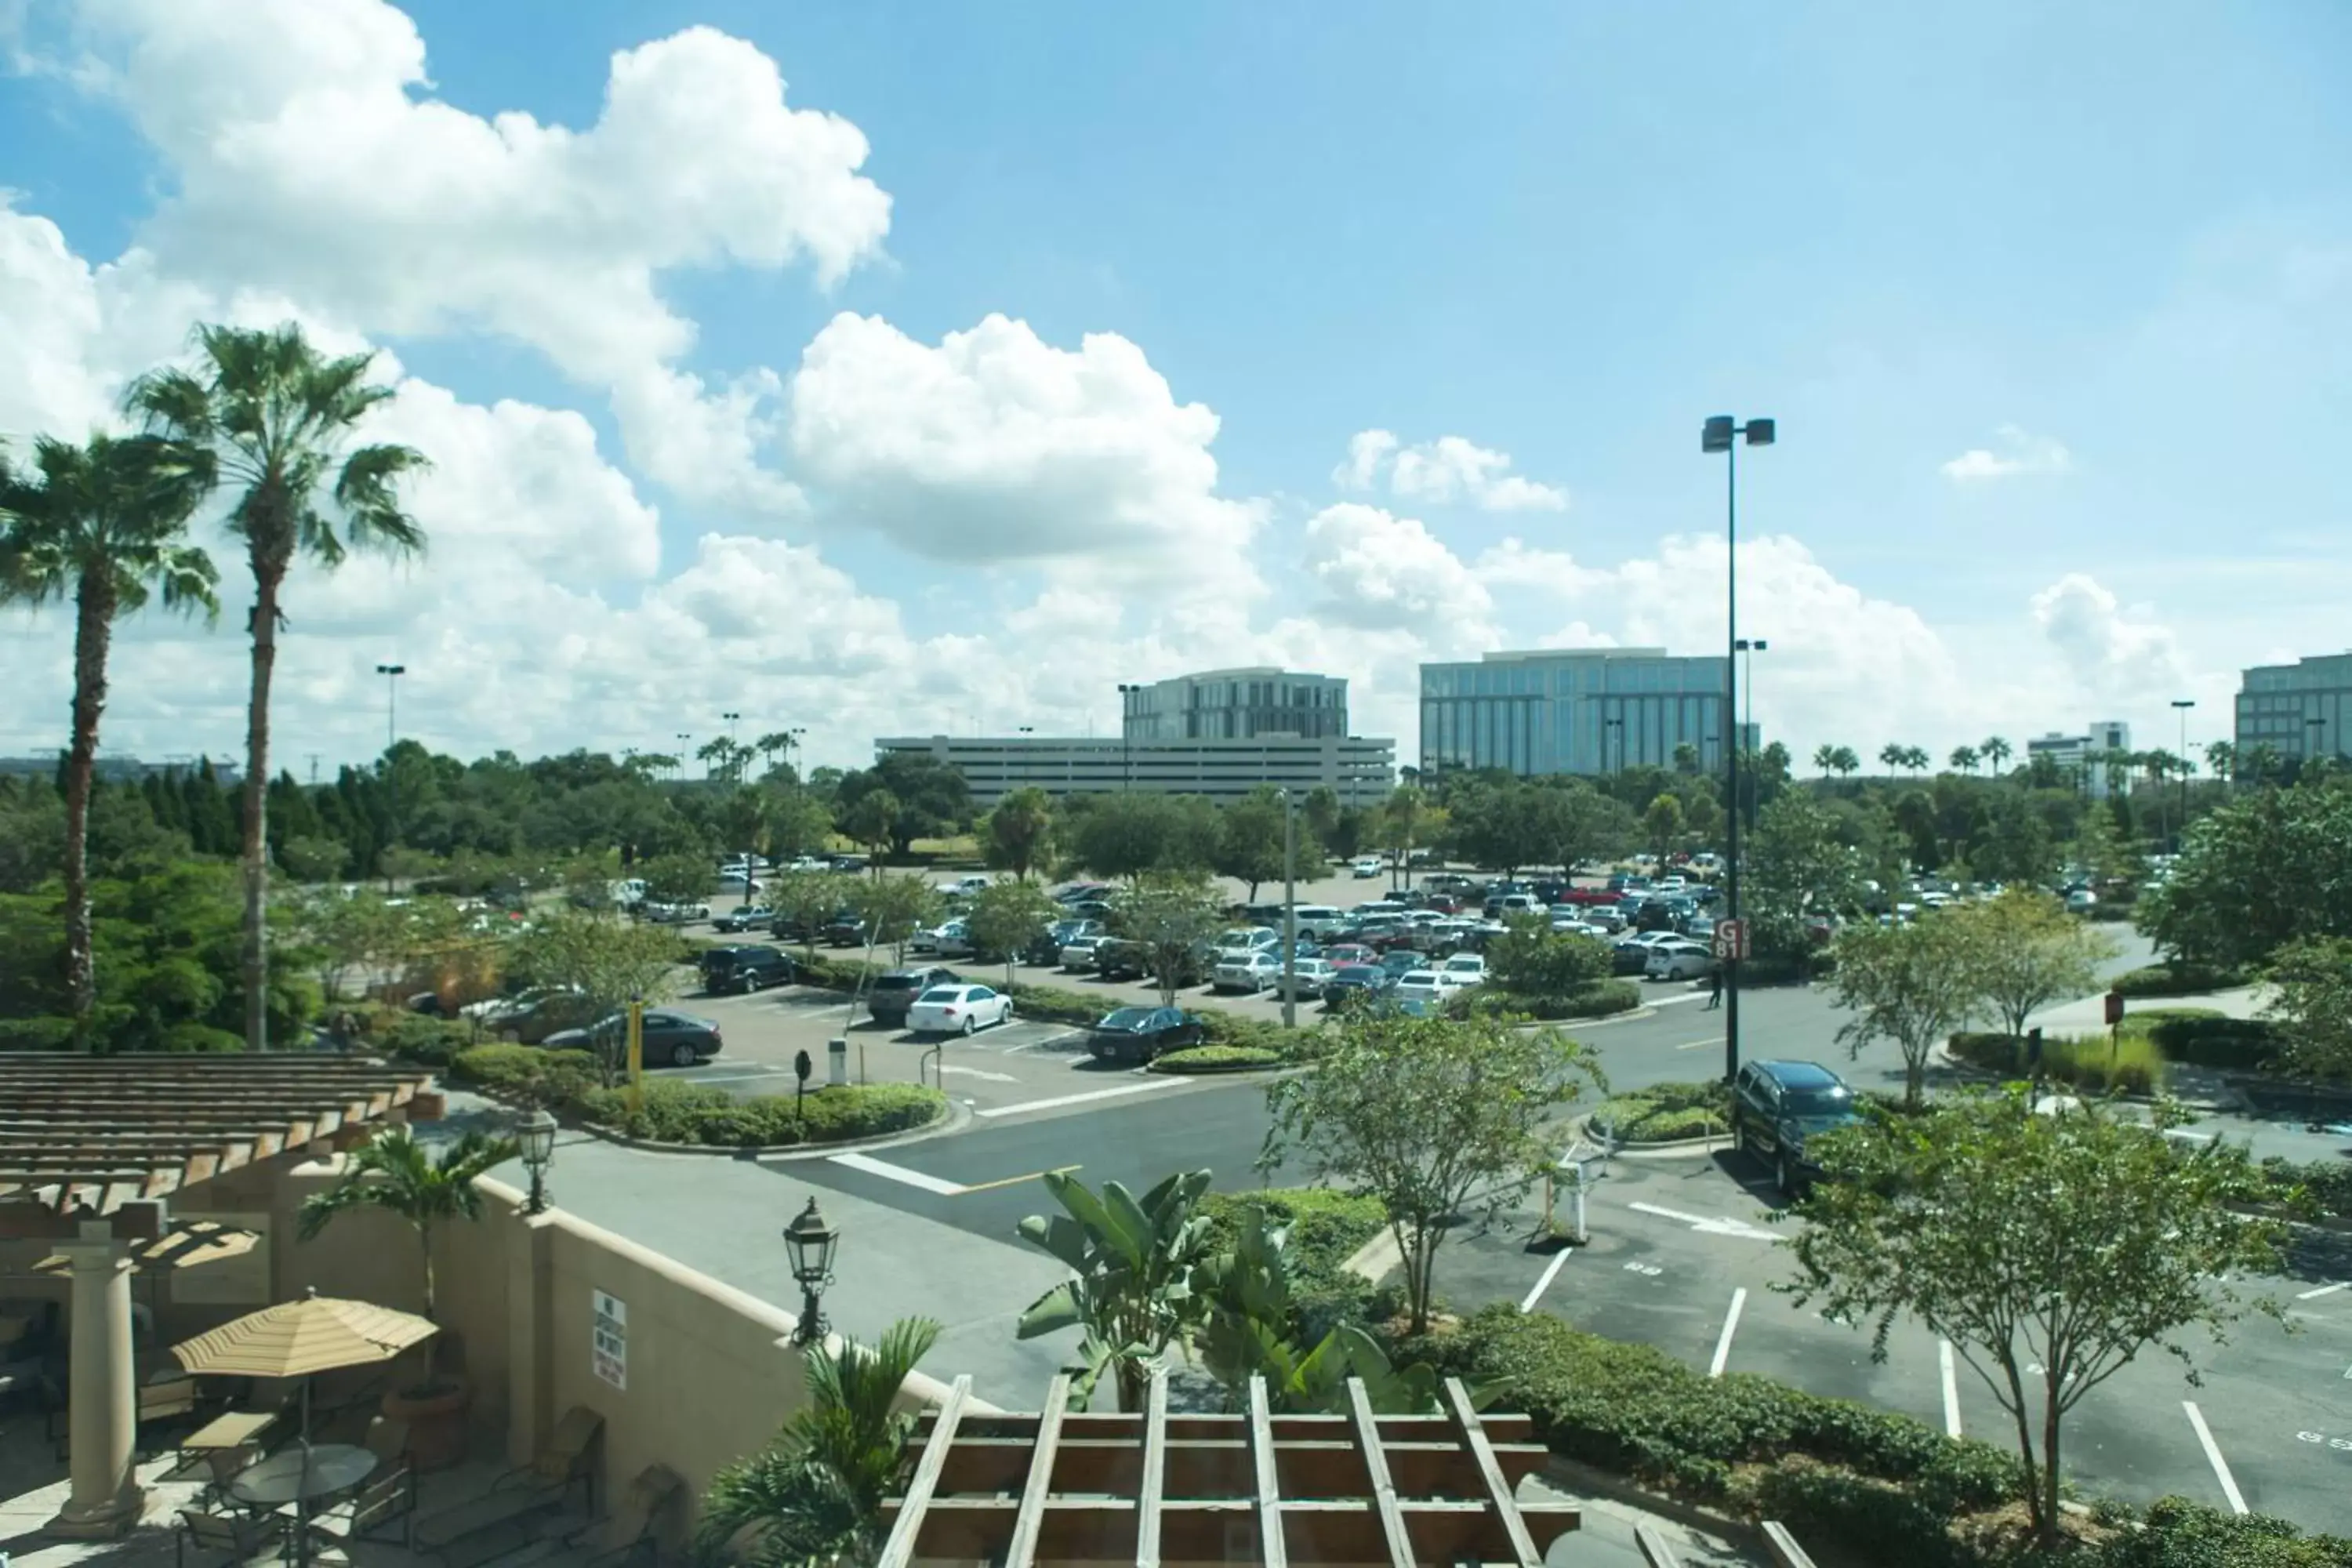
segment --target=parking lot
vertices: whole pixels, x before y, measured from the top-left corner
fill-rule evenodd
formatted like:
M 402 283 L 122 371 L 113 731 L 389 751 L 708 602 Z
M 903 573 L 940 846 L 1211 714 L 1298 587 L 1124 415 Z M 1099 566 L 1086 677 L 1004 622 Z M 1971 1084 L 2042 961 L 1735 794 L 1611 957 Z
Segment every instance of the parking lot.
M 1864 1401 L 2009 1448 L 2015 1426 L 1964 1357 L 1915 1322 L 1898 1320 L 1889 1333 L 1884 1362 L 1872 1360 L 1870 1326 L 1832 1321 L 1773 1288 L 1793 1277 L 1762 1172 L 1737 1154 L 1618 1159 L 1588 1199 L 1591 1245 L 1551 1255 L 1526 1250 L 1540 1206 L 1520 1208 L 1492 1227 L 1459 1235 L 1441 1256 L 1437 1289 L 1460 1310 L 1500 1300 L 1554 1313 L 1601 1336 L 1653 1344 L 1703 1373 L 1765 1374 L 1814 1394 Z M 2304 1278 L 2242 1283 L 2284 1304 L 2289 1330 L 2261 1317 L 2242 1321 L 2225 1345 L 2197 1335 L 2188 1342 L 2203 1385 L 2189 1384 L 2179 1361 L 2153 1348 L 2088 1394 L 2066 1418 L 2063 1460 L 2069 1476 L 2087 1490 L 2145 1501 L 2173 1492 L 2214 1507 L 2280 1514 L 2312 1529 L 2352 1531 L 2352 1293 L 2338 1258 L 2311 1257 Z

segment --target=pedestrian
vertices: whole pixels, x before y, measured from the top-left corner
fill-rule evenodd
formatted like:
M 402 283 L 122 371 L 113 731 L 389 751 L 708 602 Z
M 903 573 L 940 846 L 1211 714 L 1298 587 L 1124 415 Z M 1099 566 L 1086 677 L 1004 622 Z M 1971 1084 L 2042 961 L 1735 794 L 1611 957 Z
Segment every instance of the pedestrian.
M 1708 999 L 1705 1010 L 1714 1010 L 1720 1007 L 1724 987 L 1724 973 L 1719 962 L 1710 972 Z

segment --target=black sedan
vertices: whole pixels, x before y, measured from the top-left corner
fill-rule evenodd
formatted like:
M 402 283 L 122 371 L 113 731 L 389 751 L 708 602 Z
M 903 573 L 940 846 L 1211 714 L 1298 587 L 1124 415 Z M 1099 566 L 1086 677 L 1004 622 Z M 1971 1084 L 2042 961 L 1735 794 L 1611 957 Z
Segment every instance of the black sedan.
M 1133 1006 L 1115 1009 L 1088 1030 L 1087 1049 L 1096 1059 L 1108 1061 L 1124 1060 L 1148 1062 L 1163 1052 L 1202 1044 L 1206 1037 L 1201 1019 L 1178 1008 Z
M 1340 965 L 1327 981 L 1321 995 L 1325 1005 L 1335 1012 L 1375 999 L 1385 994 L 1393 982 L 1386 970 L 1376 964 L 1351 963 Z
M 667 1009 L 647 1009 L 642 1016 L 642 1058 L 647 1066 L 665 1063 L 690 1068 L 719 1053 L 723 1046 L 719 1025 L 713 1020 Z M 546 1049 L 609 1052 L 617 1060 L 626 1048 L 626 1015 L 615 1012 L 585 1028 L 564 1030 L 546 1037 Z

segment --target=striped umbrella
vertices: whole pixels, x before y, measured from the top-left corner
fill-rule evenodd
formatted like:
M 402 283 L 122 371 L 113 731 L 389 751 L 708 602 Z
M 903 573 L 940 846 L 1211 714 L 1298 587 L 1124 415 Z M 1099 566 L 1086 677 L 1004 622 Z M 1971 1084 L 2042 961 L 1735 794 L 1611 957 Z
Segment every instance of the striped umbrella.
M 388 1360 L 437 1332 L 436 1325 L 423 1317 L 362 1301 L 319 1297 L 313 1289 L 300 1300 L 277 1304 L 240 1318 L 173 1347 L 174 1355 L 191 1373 L 274 1378 L 305 1377 L 324 1371 Z

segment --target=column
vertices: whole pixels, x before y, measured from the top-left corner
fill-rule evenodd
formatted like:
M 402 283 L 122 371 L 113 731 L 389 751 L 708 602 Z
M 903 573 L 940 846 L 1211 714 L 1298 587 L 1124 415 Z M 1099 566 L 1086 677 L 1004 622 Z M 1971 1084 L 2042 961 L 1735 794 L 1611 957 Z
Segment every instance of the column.
M 84 1538 L 110 1538 L 122 1533 L 139 1520 L 145 1498 L 133 1472 L 137 1412 L 130 1285 L 133 1264 L 127 1247 L 114 1239 L 110 1223 L 84 1221 L 78 1238 L 57 1244 L 71 1265 L 70 1412 L 70 1497 L 48 1528 L 53 1534 Z

